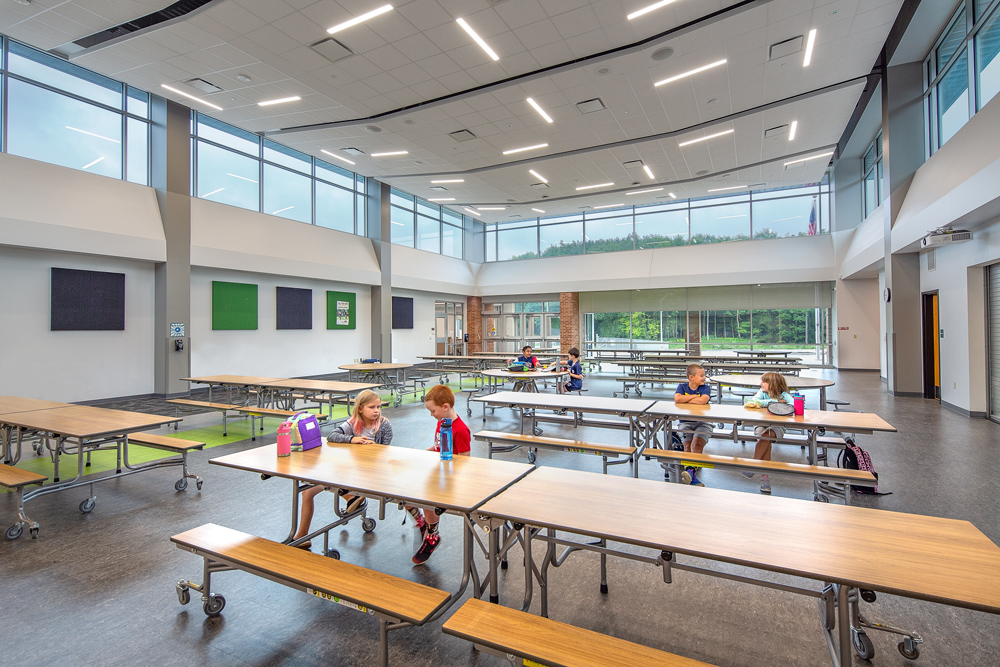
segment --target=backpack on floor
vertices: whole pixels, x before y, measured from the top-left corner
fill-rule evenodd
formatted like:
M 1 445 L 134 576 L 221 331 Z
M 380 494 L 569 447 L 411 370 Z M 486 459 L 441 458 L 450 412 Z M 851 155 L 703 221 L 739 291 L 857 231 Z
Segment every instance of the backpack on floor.
M 892 492 L 879 492 L 877 483 L 879 474 L 875 471 L 868 452 L 857 445 L 849 437 L 846 441 L 847 445 L 838 457 L 838 467 L 871 472 L 877 481 L 875 487 L 853 487 L 858 493 L 870 495 L 888 495 Z

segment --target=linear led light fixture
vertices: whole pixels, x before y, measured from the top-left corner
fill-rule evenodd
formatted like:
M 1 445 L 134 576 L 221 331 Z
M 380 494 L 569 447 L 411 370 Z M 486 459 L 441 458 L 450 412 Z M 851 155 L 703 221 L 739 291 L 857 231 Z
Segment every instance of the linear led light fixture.
M 804 162 L 811 160 L 829 156 L 833 155 L 833 151 L 807 157 L 784 163 L 784 166 L 787 166 Z
M 369 19 L 387 12 L 393 9 L 392 5 L 388 5 L 388 4 L 368 12 L 355 18 L 334 26 L 327 30 L 328 34 L 333 34 L 363 22 Z
M 302 100 L 300 96 L 291 96 L 289 97 L 281 98 L 259 102 L 256 104 L 263 107 L 266 106 Z
M 644 171 L 651 180 L 654 180 L 655 178 L 649 166 L 644 164 L 643 169 Z
M 545 213 L 545 211 L 540 209 L 535 208 L 531 208 L 531 210 L 540 213 Z
M 788 221 L 786 220 L 799 219 L 803 217 L 804 216 L 799 215 L 797 216 L 788 217 L 774 220 L 771 222 Z
M 202 198 L 206 198 L 210 196 L 214 195 L 226 189 L 223 187 L 212 191 L 203 195 L 202 194 Z
M 399 222 L 390 220 L 391 224 L 394 224 L 400 226 L 405 226 L 404 223 Z
M 427 201 L 434 202 L 438 202 L 455 201 L 455 198 L 431 198 Z
M 121 141 L 81 129 L 71 126 L 65 126 L 66 129 L 87 135 L 104 140 L 121 145 Z
M 627 196 L 650 193 L 655 192 L 661 191 L 664 189 L 661 187 L 659 188 L 646 189 L 642 190 L 629 192 L 624 193 Z
M 790 124 L 789 130 L 788 141 L 794 140 L 797 128 L 797 119 Z
M 474 215 L 478 216 L 482 215 L 479 212 L 467 207 L 464 207 L 464 210 Z
M 594 210 L 603 209 L 609 208 L 620 207 L 624 206 L 624 204 L 620 203 L 616 204 L 606 205 L 597 206 L 593 207 Z M 630 224 L 632 223 L 627 223 Z
M 431 183 L 434 184 L 459 183 L 464 183 L 464 179 L 446 179 L 444 180 L 432 180 Z
M 674 2 L 676 0 L 662 0 L 646 7 L 645 7 L 627 15 L 627 20 L 631 20 L 638 17 L 661 8 Z
M 234 177 L 238 179 L 247 181 L 255 184 L 259 184 L 260 183 L 256 180 L 255 180 L 245 177 L 231 173 L 226 172 L 228 176 Z
M 105 155 L 94 160 L 81 168 L 84 170 L 86 170 L 95 165 L 99 163 L 105 159 Z
M 724 64 L 728 61 L 725 59 L 720 60 L 692 70 L 654 83 L 654 87 L 658 87 L 672 82 L 698 73 Z
M 803 61 L 803 67 L 810 66 L 815 41 L 817 29 L 813 29 L 809 31 Z
M 356 163 L 346 158 L 321 148 L 321 152 L 332 157 L 352 165 L 355 165 Z
M 675 194 L 672 192 L 668 192 L 668 196 L 673 199 L 675 199 L 677 198 Z
M 482 211 L 501 211 L 506 210 L 506 207 L 477 207 L 477 210 Z
M 529 169 L 529 173 L 543 183 L 548 183 L 548 180 L 535 171 Z
M 220 111 L 224 109 L 223 108 L 200 98 L 172 87 L 165 84 L 161 84 L 161 87 L 187 98 L 188 98 Z
M 507 155 L 521 152 L 543 148 L 548 147 L 547 143 L 540 144 L 503 151 L 503 155 Z
M 592 189 L 604 187 L 614 186 L 614 182 L 609 182 L 605 183 L 582 186 L 575 188 L 578 191 L 580 191 Z
M 549 123 L 553 123 L 555 121 L 530 97 L 525 100 Z
M 729 129 L 721 132 L 694 139 L 678 144 L 680 148 L 681 147 L 709 140 L 717 137 L 726 135 L 734 133 L 734 129 Z
M 749 187 L 746 185 L 740 185 L 738 186 L 732 186 L 714 189 L 708 189 L 707 192 L 714 192 L 730 190 L 739 189 L 743 189 Z
M 371 154 L 372 157 L 380 157 L 393 156 L 404 155 L 408 154 L 408 151 L 403 150 L 399 151 L 395 151 L 376 153 Z
M 457 21 L 459 24 L 469 35 L 494 61 L 498 61 L 499 57 L 489 46 L 472 28 L 463 18 L 458 18 Z

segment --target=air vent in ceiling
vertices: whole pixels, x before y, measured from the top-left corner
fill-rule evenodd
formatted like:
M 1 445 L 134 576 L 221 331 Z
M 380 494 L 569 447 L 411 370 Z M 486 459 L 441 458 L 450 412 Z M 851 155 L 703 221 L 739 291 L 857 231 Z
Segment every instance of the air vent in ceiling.
M 622 166 L 626 169 L 638 169 L 642 168 L 644 164 L 642 160 L 634 160 L 622 163 Z
M 597 112 L 605 109 L 605 106 L 600 98 L 596 98 L 584 101 L 576 104 L 576 106 L 582 114 L 587 114 Z
M 309 46 L 320 55 L 331 62 L 336 62 L 353 54 L 352 50 L 334 38 L 326 38 Z
M 183 82 L 205 93 L 212 93 L 221 92 L 223 89 L 201 78 L 194 78 Z
M 190 16 L 192 12 L 204 9 L 209 5 L 218 3 L 223 0 L 180 0 L 163 9 L 74 41 L 71 48 L 64 47 L 60 50 L 68 51 L 67 55 L 71 56 L 78 52 L 110 41 L 132 36 L 136 33 L 158 27 L 165 23 L 181 20 Z
M 434 191 L 443 192 L 448 192 L 447 188 L 446 188 L 442 186 L 430 186 L 429 189 Z
M 764 182 L 760 182 L 762 183 L 757 183 L 748 185 L 746 189 L 754 189 L 762 187 L 763 187 L 767 184 Z
M 539 190 L 548 189 L 549 187 L 547 184 L 543 183 L 534 183 L 536 184 L 532 184 L 529 186 L 533 189 Z
M 353 156 L 359 156 L 366 155 L 365 152 L 359 149 L 351 147 L 347 147 L 349 148 L 345 148 L 339 149 L 343 152 Z
M 788 133 L 788 127 L 790 127 L 786 124 L 767 129 L 764 133 L 764 138 L 768 138 L 783 135 Z
M 802 49 L 803 36 L 799 36 L 777 43 L 771 45 L 769 49 L 769 56 L 768 60 L 771 61 L 791 55 L 800 52 Z
M 461 130 L 449 133 L 450 137 L 459 142 L 463 142 L 471 140 L 477 138 L 473 133 L 466 129 Z

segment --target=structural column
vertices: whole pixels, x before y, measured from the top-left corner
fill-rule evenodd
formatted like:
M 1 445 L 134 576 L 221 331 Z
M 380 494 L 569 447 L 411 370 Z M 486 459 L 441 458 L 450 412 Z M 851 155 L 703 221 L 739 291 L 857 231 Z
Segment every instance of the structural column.
M 371 240 L 380 269 L 380 284 L 371 287 L 371 357 L 390 363 L 392 358 L 391 331 L 391 254 L 390 189 L 389 185 L 373 179 L 367 179 L 366 204 L 367 235 Z
M 582 325 L 579 302 L 579 293 L 560 293 L 560 345 L 561 351 L 566 351 L 572 347 L 576 347 L 582 351 L 581 329 Z
M 469 339 L 466 349 L 466 354 L 470 354 L 483 351 L 483 342 L 482 335 L 483 323 L 482 310 L 483 306 L 481 297 L 475 296 L 468 296 L 466 304 L 466 330 Z

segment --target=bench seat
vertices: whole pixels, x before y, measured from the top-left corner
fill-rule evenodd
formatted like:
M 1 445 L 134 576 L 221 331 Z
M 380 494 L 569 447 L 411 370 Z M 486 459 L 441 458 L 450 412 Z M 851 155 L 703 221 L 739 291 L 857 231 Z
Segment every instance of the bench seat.
M 631 667 L 700 667 L 708 664 L 563 623 L 510 608 L 472 598 L 467 601 L 443 625 L 442 632 L 464 639 L 503 657 L 511 654 L 534 664 L 570 667 L 605 667 L 609 665 L 621 665 Z
M 9 540 L 14 540 L 20 537 L 23 532 L 23 526 L 28 525 L 32 538 L 36 539 L 39 528 L 39 524 L 28 518 L 24 511 L 24 487 L 29 485 L 41 484 L 49 478 L 45 475 L 4 464 L 0 464 L 0 486 L 12 489 L 16 499 L 18 514 L 18 520 L 6 530 L 5 537 Z
M 412 625 L 424 625 L 451 599 L 450 594 L 434 588 L 214 524 L 209 523 L 173 536 L 169 539 L 179 547 L 206 559 L 206 572 L 210 572 L 209 563 L 221 563 L 305 592 L 379 618 L 381 634 L 381 665 L 388 665 L 387 635 L 389 622 L 400 622 Z M 225 599 L 211 592 L 210 579 L 200 585 L 185 581 L 178 584 L 178 594 L 182 604 L 190 599 L 189 588 L 202 593 L 206 614 L 217 615 L 225 606 Z
M 534 450 L 540 448 L 601 456 L 603 460 L 603 472 L 607 473 L 608 465 L 631 462 L 637 449 L 632 446 L 621 446 L 592 443 L 576 440 L 484 430 L 476 433 L 473 437 L 478 441 L 486 441 L 489 446 L 488 458 L 492 458 L 494 453 L 512 451 L 520 447 L 525 447 L 529 448 L 528 462 L 535 463 L 535 458 Z M 625 460 L 608 462 L 609 458 L 617 458 L 625 456 Z M 493 443 L 507 443 L 507 445 L 498 447 Z
M 145 432 L 137 432 L 126 435 L 130 442 L 142 445 L 151 448 L 177 452 L 183 452 L 203 449 L 206 443 L 198 441 L 182 439 Z

